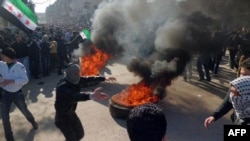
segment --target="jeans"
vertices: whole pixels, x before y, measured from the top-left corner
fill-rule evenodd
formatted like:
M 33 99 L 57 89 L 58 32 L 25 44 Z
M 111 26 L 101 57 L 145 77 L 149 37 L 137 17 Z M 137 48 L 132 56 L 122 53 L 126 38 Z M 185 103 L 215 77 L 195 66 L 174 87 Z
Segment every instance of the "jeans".
M 7 141 L 14 141 L 13 133 L 11 127 L 10 121 L 10 117 L 9 114 L 12 102 L 14 103 L 26 118 L 31 124 L 36 122 L 33 116 L 29 110 L 27 109 L 27 105 L 26 105 L 24 96 L 22 92 L 23 91 L 20 91 L 12 93 L 8 92 L 4 90 L 2 90 L 2 104 L 1 106 L 2 110 L 1 110 L 3 126 L 5 134 L 5 137 Z

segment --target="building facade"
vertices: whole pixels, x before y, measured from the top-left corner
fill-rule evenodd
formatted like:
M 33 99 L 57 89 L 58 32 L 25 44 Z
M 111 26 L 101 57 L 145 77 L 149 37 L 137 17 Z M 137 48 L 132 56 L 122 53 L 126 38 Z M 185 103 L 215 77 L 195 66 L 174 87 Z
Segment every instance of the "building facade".
M 94 11 L 98 8 L 98 4 L 99 4 L 103 1 L 101 0 L 58 0 L 53 4 L 46 8 L 46 18 L 47 24 L 62 25 L 77 25 L 90 26 L 91 24 L 91 18 L 93 17 Z

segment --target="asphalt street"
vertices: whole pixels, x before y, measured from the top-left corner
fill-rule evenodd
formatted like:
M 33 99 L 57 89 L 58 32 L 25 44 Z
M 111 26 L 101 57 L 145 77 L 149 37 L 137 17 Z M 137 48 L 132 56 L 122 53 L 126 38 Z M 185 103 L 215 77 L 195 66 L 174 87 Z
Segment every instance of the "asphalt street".
M 222 101 L 229 87 L 229 81 L 233 79 L 235 75 L 235 71 L 229 69 L 227 62 L 224 60 L 221 65 L 219 76 L 212 78 L 211 82 L 199 82 L 194 64 L 194 73 L 190 82 L 185 82 L 182 77 L 179 77 L 173 81 L 171 85 L 167 88 L 168 92 L 167 96 L 159 103 L 163 108 L 166 114 L 168 122 L 168 128 L 167 133 L 169 141 L 223 141 L 223 125 L 230 123 L 229 117 L 230 113 L 214 123 L 209 129 L 205 129 L 203 126 L 204 119 L 215 110 Z M 56 82 L 64 76 L 59 76 L 55 73 L 51 73 L 50 77 L 45 77 L 37 80 L 33 79 L 24 87 L 24 91 L 28 107 L 35 117 L 39 125 L 38 130 L 31 130 L 32 127 L 17 108 L 13 105 L 11 109 L 10 118 L 14 135 L 17 141 L 62 141 L 64 140 L 63 136 L 54 124 L 54 118 L 55 112 L 54 107 Z M 125 120 L 115 119 L 110 115 L 109 110 L 108 100 L 100 101 L 91 101 L 80 102 L 78 105 L 77 112 L 83 124 L 85 131 L 84 141 L 129 141 L 128 136 L 126 131 Z M 84 89 L 83 91 L 90 91 L 97 87 L 102 87 L 102 90 L 111 96 L 120 92 L 130 85 L 138 82 L 140 79 L 129 72 L 126 67 L 126 61 L 122 61 L 107 65 L 105 69 L 102 70 L 101 74 L 113 76 L 117 78 L 117 81 L 112 83 L 103 82 L 96 86 Z M 3 128 L 0 128 L 0 141 L 5 141 Z M 3 127 L 1 121 L 0 123 L 0 127 Z M 39 83 L 44 81 L 44 84 Z

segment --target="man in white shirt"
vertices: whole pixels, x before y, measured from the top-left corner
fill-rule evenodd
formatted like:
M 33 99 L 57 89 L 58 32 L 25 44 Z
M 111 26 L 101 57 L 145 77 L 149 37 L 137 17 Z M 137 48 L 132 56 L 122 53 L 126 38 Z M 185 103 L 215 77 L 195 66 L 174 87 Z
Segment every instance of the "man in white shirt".
M 8 49 L 3 50 L 1 56 L 2 61 L 0 61 L 0 74 L 2 75 L 2 79 L 0 83 L 0 85 L 2 89 L 2 99 L 1 104 L 2 102 L 1 109 L 2 119 L 5 135 L 6 140 L 9 141 L 14 141 L 14 137 L 13 134 L 11 127 L 9 114 L 11 105 L 13 102 L 23 114 L 33 127 L 33 129 L 37 129 L 39 127 L 38 126 L 33 116 L 29 110 L 27 109 L 27 105 L 26 105 L 24 96 L 22 92 L 22 87 L 26 84 L 28 83 L 28 79 L 27 75 L 26 70 L 23 64 L 22 64 L 15 59 L 16 55 L 15 51 L 11 48 L 6 48 Z

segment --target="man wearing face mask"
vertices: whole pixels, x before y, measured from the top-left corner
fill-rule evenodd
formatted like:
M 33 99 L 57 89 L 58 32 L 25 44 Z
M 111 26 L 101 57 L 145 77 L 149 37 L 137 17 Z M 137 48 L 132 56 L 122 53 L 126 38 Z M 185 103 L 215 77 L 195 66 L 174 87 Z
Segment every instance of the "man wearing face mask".
M 65 75 L 63 79 L 58 82 L 56 89 L 56 95 L 55 108 L 56 112 L 55 119 L 55 125 L 60 129 L 64 136 L 66 140 L 67 141 L 78 141 L 84 137 L 84 130 L 80 120 L 77 115 L 75 111 L 76 110 L 78 101 L 85 101 L 93 99 L 94 100 L 98 100 L 107 99 L 108 95 L 102 92 L 100 92 L 100 88 L 95 89 L 93 92 L 81 92 L 81 85 L 85 83 L 93 82 L 108 81 L 113 81 L 117 80 L 113 77 L 103 77 L 99 76 L 87 77 L 81 77 L 80 74 L 80 69 L 79 65 L 75 64 L 70 64 L 65 70 Z
M 233 107 L 232 103 L 230 99 L 230 93 L 231 91 L 229 90 L 220 106 L 209 116 L 204 120 L 204 127 L 207 128 L 213 123 L 225 115 L 230 111 L 234 108 Z M 245 76 L 250 76 L 250 58 L 243 58 L 245 59 L 241 62 L 240 63 L 239 68 L 238 77 Z M 231 119 L 234 124 L 239 124 L 239 120 L 236 115 L 234 111 L 231 115 Z

